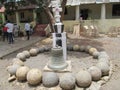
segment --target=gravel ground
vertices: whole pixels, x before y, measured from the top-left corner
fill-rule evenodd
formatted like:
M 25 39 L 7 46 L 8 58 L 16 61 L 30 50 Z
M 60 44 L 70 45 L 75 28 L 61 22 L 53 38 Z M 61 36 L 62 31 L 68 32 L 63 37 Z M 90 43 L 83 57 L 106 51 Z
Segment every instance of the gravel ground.
M 88 44 L 93 46 L 97 48 L 100 51 L 105 50 L 107 52 L 111 59 L 113 63 L 114 70 L 113 74 L 111 78 L 107 83 L 102 86 L 101 90 L 120 90 L 120 84 L 119 86 L 120 80 L 120 59 L 119 61 L 120 55 L 119 56 L 120 51 L 120 47 L 119 46 L 120 42 L 119 37 L 115 38 L 111 38 L 107 37 L 104 37 L 106 36 L 95 39 L 83 39 L 85 38 L 75 39 L 76 38 L 69 39 L 67 40 L 68 44 L 71 44 L 88 45 Z M 32 87 L 30 86 L 25 82 L 20 82 L 16 81 L 9 83 L 7 80 L 9 76 L 7 70 L 6 72 L 6 67 L 11 63 L 11 59 L 15 57 L 17 53 L 13 53 L 5 58 L 4 60 L 0 60 L 0 71 L 1 69 L 0 78 L 1 76 L 0 83 L 0 90 L 35 90 L 36 87 Z M 72 71 L 73 73 L 77 73 L 78 72 L 80 68 L 88 68 L 93 65 L 96 64 L 97 60 L 93 59 L 89 54 L 77 52 L 68 52 L 68 60 L 71 60 L 72 64 Z M 51 57 L 50 52 L 46 52 L 41 54 L 35 57 L 32 57 L 25 62 L 25 65 L 30 66 L 30 68 L 38 68 L 42 70 L 46 64 L 50 59 Z M 37 43 L 37 46 L 42 44 L 41 43 L 40 41 L 39 43 Z M 33 47 L 36 46 L 36 45 L 33 45 Z

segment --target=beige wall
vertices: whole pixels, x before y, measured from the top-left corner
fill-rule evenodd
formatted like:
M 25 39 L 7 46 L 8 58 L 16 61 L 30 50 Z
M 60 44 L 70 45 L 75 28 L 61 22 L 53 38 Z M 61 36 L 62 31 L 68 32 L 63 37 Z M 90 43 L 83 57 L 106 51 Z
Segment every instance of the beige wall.
M 99 32 L 103 33 L 107 33 L 110 29 L 112 26 L 119 27 L 120 27 L 120 19 L 107 19 L 103 20 L 87 20 L 83 21 L 83 25 L 88 25 L 86 26 L 94 25 L 98 27 Z M 72 21 L 65 21 L 63 22 L 65 26 L 65 31 L 67 31 L 70 32 L 68 31 L 72 32 L 73 30 L 73 26 L 77 24 L 81 24 L 80 23 L 79 21 L 74 21 L 70 20 Z

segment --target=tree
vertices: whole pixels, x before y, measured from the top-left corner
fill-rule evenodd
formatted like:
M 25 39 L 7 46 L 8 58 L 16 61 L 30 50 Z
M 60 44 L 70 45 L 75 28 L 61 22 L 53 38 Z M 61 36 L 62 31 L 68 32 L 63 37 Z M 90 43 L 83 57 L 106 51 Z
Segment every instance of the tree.
M 54 31 L 53 25 L 55 22 L 53 15 L 51 11 L 51 8 L 49 7 L 51 0 L 4 0 L 0 0 L 1 3 L 4 4 L 7 9 L 7 12 L 10 13 L 15 10 L 17 10 L 17 8 L 21 6 L 25 6 L 28 5 L 33 4 L 37 6 L 36 11 L 40 11 L 44 10 L 48 18 L 48 22 L 49 21 L 52 32 Z M 61 4 L 63 11 L 61 13 L 61 22 L 64 18 L 64 15 L 65 7 L 67 0 L 61 0 Z M 7 1 L 8 1 L 10 2 L 8 3 Z

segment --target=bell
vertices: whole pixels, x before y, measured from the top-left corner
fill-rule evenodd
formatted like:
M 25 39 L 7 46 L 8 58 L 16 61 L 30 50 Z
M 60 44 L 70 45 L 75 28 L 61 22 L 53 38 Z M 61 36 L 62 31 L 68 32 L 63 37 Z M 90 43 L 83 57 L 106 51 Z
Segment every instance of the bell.
M 56 71 L 57 70 L 61 70 L 65 69 L 68 65 L 64 59 L 63 56 L 63 49 L 60 47 L 56 48 L 52 48 L 51 52 L 52 56 L 52 57 L 48 65 L 49 68 Z

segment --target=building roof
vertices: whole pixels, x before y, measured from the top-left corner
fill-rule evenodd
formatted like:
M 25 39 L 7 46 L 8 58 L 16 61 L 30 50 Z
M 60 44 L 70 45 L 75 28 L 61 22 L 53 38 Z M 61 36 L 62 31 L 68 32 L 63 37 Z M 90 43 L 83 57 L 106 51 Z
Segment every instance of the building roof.
M 69 5 L 73 6 L 83 4 L 98 3 L 105 3 L 116 2 L 120 2 L 120 0 L 67 0 L 67 4 L 65 5 Z

